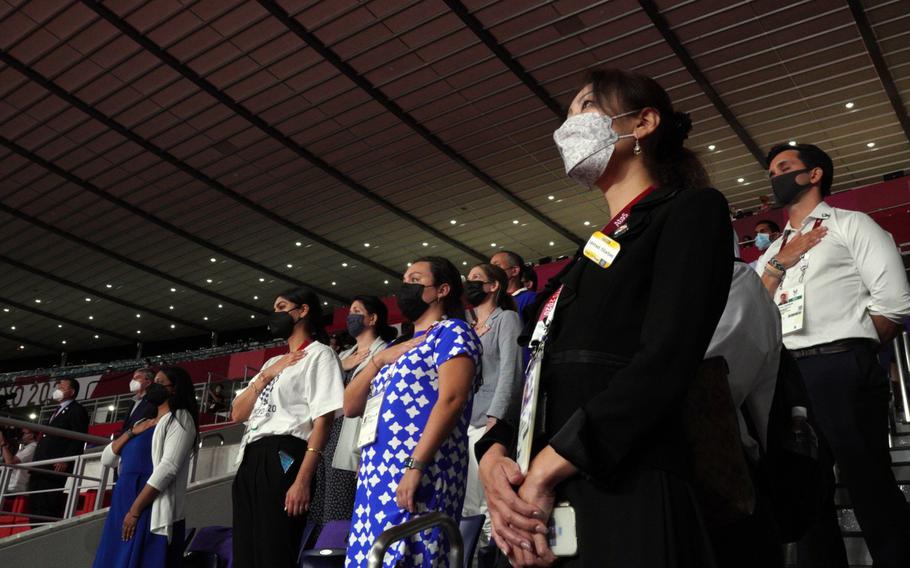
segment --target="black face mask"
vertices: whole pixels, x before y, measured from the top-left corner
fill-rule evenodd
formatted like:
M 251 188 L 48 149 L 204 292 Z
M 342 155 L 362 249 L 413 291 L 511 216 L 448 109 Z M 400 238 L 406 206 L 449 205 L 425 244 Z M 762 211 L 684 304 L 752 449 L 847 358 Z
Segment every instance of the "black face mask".
M 151 383 L 146 389 L 146 393 L 144 399 L 149 403 L 156 407 L 160 406 L 170 398 L 170 394 L 166 386 L 159 383 Z
M 366 326 L 364 321 L 365 317 L 363 314 L 349 314 L 346 319 L 346 325 L 348 333 L 354 338 L 358 337 L 365 330 Z
M 275 312 L 268 315 L 268 328 L 270 333 L 274 338 L 283 339 L 288 339 L 293 333 L 294 327 L 297 322 L 289 312 Z
M 811 167 L 799 170 L 791 171 L 771 178 L 771 183 L 776 202 L 781 206 L 785 206 L 794 202 L 801 193 L 811 187 L 811 184 L 802 185 L 798 183 L 796 179 L 799 175 L 811 171 Z
M 402 314 L 412 322 L 420 318 L 429 308 L 430 304 L 424 301 L 422 297 L 425 286 L 417 283 L 402 283 L 397 295 L 397 304 Z
M 487 293 L 483 289 L 485 282 L 481 281 L 469 281 L 464 284 L 467 301 L 473 306 L 478 306 L 487 298 Z

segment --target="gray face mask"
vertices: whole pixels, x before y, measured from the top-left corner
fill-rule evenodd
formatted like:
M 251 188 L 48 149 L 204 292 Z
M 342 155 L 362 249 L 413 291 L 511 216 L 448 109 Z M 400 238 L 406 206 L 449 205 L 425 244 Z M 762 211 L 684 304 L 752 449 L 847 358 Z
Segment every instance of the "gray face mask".
M 578 114 L 568 118 L 559 129 L 555 131 L 553 136 L 564 162 L 567 175 L 588 188 L 594 186 L 606 169 L 617 143 L 620 139 L 634 137 L 633 134 L 618 135 L 612 127 L 612 120 L 640 112 L 636 110 L 620 114 L 612 117 L 597 113 L 589 112 Z

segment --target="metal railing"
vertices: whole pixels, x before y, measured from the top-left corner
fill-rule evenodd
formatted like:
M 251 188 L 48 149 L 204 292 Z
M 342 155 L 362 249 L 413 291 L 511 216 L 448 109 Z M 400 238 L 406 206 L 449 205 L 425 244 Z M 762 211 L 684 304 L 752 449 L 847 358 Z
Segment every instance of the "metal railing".
M 0 416 L 0 425 L 25 428 L 46 434 L 80 441 L 98 446 L 79 455 L 29 462 L 25 464 L 0 464 L 0 514 L 26 518 L 32 521 L 27 525 L 17 524 L 3 525 L 7 527 L 37 526 L 72 517 L 78 504 L 78 500 L 83 491 L 90 489 L 97 490 L 93 510 L 100 509 L 108 486 L 109 468 L 100 463 L 101 451 L 110 441 L 106 438 L 90 435 L 26 421 Z M 62 492 L 67 495 L 62 517 L 52 517 L 30 513 L 1 510 L 5 498 L 55 492 Z M 12 492 L 8 490 L 10 476 L 17 470 L 49 476 L 64 477 L 73 480 L 62 487 L 40 490 Z M 86 474 L 86 465 L 98 460 L 100 467 L 100 473 L 97 477 Z M 45 466 L 52 466 L 59 463 L 72 464 L 72 472 L 58 472 L 52 469 L 45 469 Z
M 461 568 L 464 564 L 464 545 L 459 527 L 452 518 L 440 512 L 433 512 L 413 519 L 400 525 L 388 529 L 381 533 L 372 546 L 368 556 L 368 568 L 378 568 L 382 566 L 384 557 L 389 547 L 396 542 L 425 530 L 439 526 L 445 534 L 449 544 L 448 559 L 448 567 L 453 568 Z
M 910 403 L 908 393 L 910 390 L 910 337 L 906 330 L 893 339 L 894 362 L 897 368 L 898 382 L 902 406 L 901 420 L 906 424 L 910 422 Z

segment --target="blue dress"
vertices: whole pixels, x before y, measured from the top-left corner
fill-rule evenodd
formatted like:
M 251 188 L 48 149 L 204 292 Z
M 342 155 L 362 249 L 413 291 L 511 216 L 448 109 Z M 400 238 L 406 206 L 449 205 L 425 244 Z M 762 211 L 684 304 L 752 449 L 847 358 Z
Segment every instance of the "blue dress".
M 464 320 L 447 319 L 430 329 L 424 342 L 407 352 L 394 363 L 383 368 L 372 381 L 370 396 L 383 395 L 375 442 L 363 448 L 346 563 L 348 568 L 365 566 L 369 551 L 377 537 L 385 530 L 410 520 L 414 515 L 397 506 L 395 499 L 398 484 L 405 471 L 403 463 L 412 453 L 425 427 L 430 414 L 438 398 L 438 367 L 451 358 L 460 355 L 468 355 L 475 363 L 475 382 L 480 373 L 481 343 L 473 330 Z M 452 432 L 442 444 L 422 477 L 415 499 L 417 515 L 440 511 L 459 521 L 464 499 L 468 459 L 467 428 L 470 420 L 473 394 L 473 388 L 468 402 Z M 385 555 L 384 566 L 447 566 L 448 544 L 438 527 L 394 544 Z
M 145 486 L 153 470 L 151 446 L 154 428 L 149 428 L 130 440 L 123 446 L 120 456 L 119 477 L 113 491 L 112 500 L 94 562 L 93 568 L 151 568 L 164 567 L 166 563 L 168 544 L 166 536 L 152 534 L 150 530 L 151 506 L 145 509 L 138 520 L 133 538 L 125 542 L 121 539 L 123 519 L 138 495 Z

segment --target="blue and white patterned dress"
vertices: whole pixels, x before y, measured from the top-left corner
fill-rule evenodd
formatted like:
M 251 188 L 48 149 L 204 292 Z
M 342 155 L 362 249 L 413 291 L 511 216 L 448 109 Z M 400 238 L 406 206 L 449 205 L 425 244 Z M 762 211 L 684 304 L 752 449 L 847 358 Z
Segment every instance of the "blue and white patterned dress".
M 383 393 L 375 442 L 363 448 L 346 563 L 347 568 L 365 566 L 369 551 L 377 537 L 386 529 L 402 524 L 415 516 L 397 506 L 395 498 L 398 484 L 405 471 L 404 460 L 412 455 L 438 397 L 439 386 L 438 367 L 453 357 L 466 354 L 475 362 L 475 383 L 480 371 L 481 343 L 468 323 L 458 319 L 447 319 L 430 329 L 424 342 L 407 352 L 394 363 L 383 368 L 372 381 L 370 397 Z M 467 429 L 471 415 L 473 387 L 468 403 L 449 437 L 443 442 L 423 476 L 415 498 L 417 515 L 439 511 L 459 520 L 464 499 L 468 462 L 468 447 Z M 447 566 L 448 544 L 438 527 L 394 544 L 385 555 L 384 566 Z

